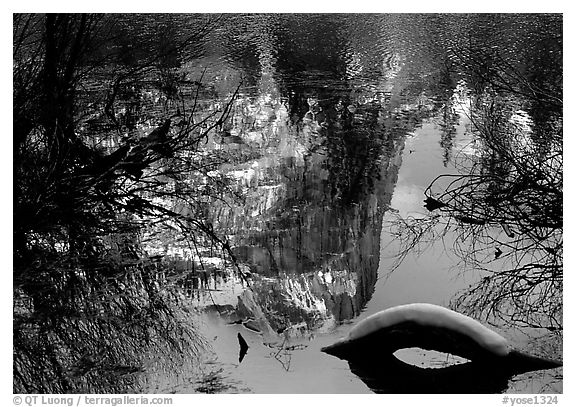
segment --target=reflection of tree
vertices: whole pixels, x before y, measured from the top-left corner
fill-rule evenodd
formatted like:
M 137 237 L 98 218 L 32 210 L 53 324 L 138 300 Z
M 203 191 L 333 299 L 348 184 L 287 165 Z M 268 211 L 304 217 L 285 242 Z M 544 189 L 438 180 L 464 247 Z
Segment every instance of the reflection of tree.
M 451 160 L 452 156 L 452 151 L 454 142 L 454 138 L 456 134 L 456 128 L 459 119 L 459 115 L 455 111 L 453 107 L 447 104 L 443 109 L 443 113 L 442 122 L 440 123 L 440 127 L 441 137 L 440 144 L 443 150 L 443 165 L 446 167 Z
M 528 146 L 519 145 L 517 137 L 526 137 L 524 133 L 517 133 L 515 128 L 496 124 L 493 110 L 478 118 L 475 124 L 481 135 L 483 144 L 481 158 L 470 174 L 452 184 L 438 199 L 450 205 L 442 210 L 470 226 L 473 239 L 486 245 L 477 244 L 471 251 L 463 253 L 469 258 L 488 258 L 487 250 L 494 250 L 494 259 L 502 263 L 501 269 L 482 281 L 477 287 L 461 300 L 473 308 L 484 309 L 488 306 L 497 314 L 507 315 L 511 321 L 536 326 L 543 325 L 553 330 L 563 325 L 561 321 L 563 224 L 562 207 L 562 133 L 549 133 L 547 146 L 537 145 L 528 140 Z M 501 226 L 503 233 L 495 234 L 487 228 Z
M 386 147 L 394 144 L 393 134 L 385 132 L 384 128 L 375 121 L 381 105 L 367 105 L 355 111 L 356 115 L 362 117 L 362 123 L 351 124 L 352 118 L 345 117 L 341 126 L 333 131 L 328 131 L 328 138 L 327 153 L 328 157 L 327 168 L 330 174 L 328 182 L 332 184 L 333 193 L 340 201 L 341 205 L 349 205 L 355 202 L 359 202 L 366 195 L 372 193 L 375 183 L 380 179 L 379 162 L 387 154 Z
M 471 313 L 500 317 L 513 324 L 546 328 L 553 330 L 562 329 L 563 223 L 562 136 L 561 103 L 551 90 L 537 87 L 526 79 L 516 68 L 494 53 L 488 58 L 478 51 L 461 51 L 457 55 L 468 68 L 471 61 L 485 62 L 477 65 L 471 80 L 481 80 L 480 92 L 473 97 L 470 119 L 474 127 L 477 144 L 475 154 L 462 163 L 461 175 L 451 176 L 443 175 L 434 180 L 427 191 L 426 207 L 431 211 L 441 213 L 445 217 L 435 216 L 406 223 L 403 230 L 409 232 L 405 250 L 428 238 L 436 236 L 437 229 L 433 226 L 445 222 L 442 234 L 453 230 L 457 236 L 454 248 L 461 256 L 467 266 L 488 272 L 483 279 L 456 299 L 457 305 L 464 307 Z M 544 100 L 548 106 L 548 114 L 546 123 L 536 124 L 519 106 L 540 106 Z

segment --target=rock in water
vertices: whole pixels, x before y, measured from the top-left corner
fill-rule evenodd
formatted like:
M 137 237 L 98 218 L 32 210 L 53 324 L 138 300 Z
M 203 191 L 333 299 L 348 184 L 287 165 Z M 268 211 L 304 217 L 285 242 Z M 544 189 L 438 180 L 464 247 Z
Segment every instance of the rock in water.
M 558 367 L 563 363 L 525 354 L 514 349 L 505 338 L 470 317 L 437 305 L 430 304 L 414 303 L 395 307 L 381 311 L 365 319 L 352 328 L 346 337 L 329 346 L 322 348 L 322 351 L 345 360 L 361 363 L 365 361 L 389 360 L 390 355 L 397 350 L 412 347 L 443 352 L 459 356 L 478 364 L 502 367 L 507 371 L 516 373 Z

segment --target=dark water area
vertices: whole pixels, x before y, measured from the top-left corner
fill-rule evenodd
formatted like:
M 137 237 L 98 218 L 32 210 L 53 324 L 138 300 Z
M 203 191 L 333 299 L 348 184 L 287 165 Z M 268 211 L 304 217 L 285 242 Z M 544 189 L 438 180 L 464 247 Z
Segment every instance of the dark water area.
M 554 15 L 224 15 L 205 44 L 201 57 L 189 65 L 191 70 L 204 73 L 218 97 L 224 99 L 240 87 L 222 136 L 210 138 L 206 148 L 225 151 L 236 158 L 218 170 L 233 180 L 236 190 L 245 198 L 234 203 L 214 200 L 208 211 L 216 230 L 229 238 L 241 270 L 250 278 L 245 282 L 227 268 L 195 284 L 194 304 L 204 315 L 201 323 L 214 351 L 204 367 L 204 376 L 194 385 L 177 386 L 177 392 L 354 393 L 370 392 L 370 382 L 363 382 L 345 363 L 320 352 L 320 348 L 345 335 L 351 324 L 387 307 L 412 302 L 428 302 L 447 306 L 454 293 L 479 279 L 478 274 L 450 271 L 457 260 L 444 249 L 445 242 L 409 254 L 401 265 L 391 274 L 397 246 L 388 228 L 395 218 L 424 215 L 423 191 L 437 174 L 455 172 L 455 157 L 465 153 L 471 139 L 470 101 L 485 91 L 489 75 L 502 75 L 500 62 L 528 81 L 533 88 L 553 88 L 562 99 L 561 17 Z M 469 392 L 562 392 L 562 374 L 555 369 L 502 380 L 491 387 L 469 385 Z M 501 93 L 530 117 L 535 133 L 561 115 L 560 110 Z M 528 348 L 548 339 L 533 339 L 537 332 L 507 330 L 501 334 L 515 339 L 520 347 Z M 446 363 L 441 357 L 409 349 L 403 360 L 430 365 Z M 431 390 L 412 388 L 402 378 L 394 386 L 392 366 L 384 392 L 415 392 Z M 443 392 L 459 392 L 464 382 L 453 378 L 467 373 L 464 369 L 446 382 Z M 250 346 L 242 361 L 238 361 L 238 332 Z M 471 50 L 481 50 L 486 58 L 480 61 L 470 57 Z M 472 373 L 468 383 L 478 382 L 480 375 Z
M 471 111 L 477 105 L 496 101 L 508 108 L 517 122 L 529 127 L 534 140 L 545 139 L 549 129 L 562 122 L 562 71 L 562 15 L 534 14 L 227 14 L 219 16 L 206 15 L 118 16 L 136 24 L 161 24 L 167 37 L 181 36 L 211 20 L 211 28 L 190 54 L 178 54 L 164 62 L 189 82 L 203 85 L 197 104 L 201 113 L 214 112 L 230 103 L 227 119 L 199 147 L 201 154 L 219 156 L 222 164 L 205 174 L 206 178 L 224 180 L 230 194 L 208 193 L 203 211 L 215 233 L 227 240 L 236 264 L 215 247 L 193 250 L 188 243 L 148 246 L 148 253 L 158 252 L 175 259 L 176 269 L 190 274 L 183 287 L 192 320 L 207 344 L 201 365 L 187 371 L 185 366 L 172 376 L 154 374 L 146 391 L 184 393 L 383 393 L 461 392 L 562 393 L 562 368 L 485 381 L 490 372 L 451 366 L 463 362 L 456 357 L 411 347 L 367 378 L 366 371 L 320 351 L 346 334 L 354 324 L 386 308 L 419 301 L 448 306 L 455 295 L 484 277 L 478 270 L 461 268 L 458 257 L 449 249 L 456 239 L 453 235 L 410 250 L 399 264 L 400 242 L 394 227 L 400 220 L 427 216 L 423 203 L 427 186 L 440 174 L 454 174 L 463 168 L 466 157 L 477 154 L 473 142 L 475 135 Z M 537 329 L 494 326 L 496 330 L 522 350 L 562 358 L 562 339 Z M 160 96 L 150 93 L 149 111 L 153 112 Z M 414 373 L 415 366 L 431 368 Z M 127 55 L 138 58 L 138 49 Z

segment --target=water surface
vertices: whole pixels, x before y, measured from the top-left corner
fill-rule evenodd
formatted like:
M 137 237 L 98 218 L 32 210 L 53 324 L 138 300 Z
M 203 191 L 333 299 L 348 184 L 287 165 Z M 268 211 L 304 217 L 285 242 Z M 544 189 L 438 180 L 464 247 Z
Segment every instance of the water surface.
M 459 261 L 450 250 L 451 236 L 421 251 L 413 250 L 397 268 L 393 268 L 399 245 L 390 231 L 395 219 L 426 214 L 423 202 L 425 189 L 437 175 L 457 172 L 455 166 L 469 150 L 472 126 L 468 114 L 472 98 L 482 93 L 485 79 L 477 75 L 478 70 L 465 64 L 465 51 L 488 48 L 524 74 L 535 86 L 561 77 L 561 21 L 558 16 L 523 15 L 226 15 L 204 45 L 203 57 L 189 66 L 191 76 L 204 71 L 217 100 L 225 101 L 240 86 L 229 117 L 219 134 L 212 135 L 205 147 L 209 151 L 221 151 L 231 157 L 217 172 L 229 178 L 242 199 L 214 199 L 208 213 L 216 230 L 228 238 L 244 278 L 230 265 L 220 264 L 215 255 L 213 271 L 196 280 L 191 294 L 194 306 L 203 313 L 201 329 L 212 348 L 199 380 L 176 388 L 180 392 L 331 393 L 370 393 L 370 388 L 351 371 L 347 363 L 320 352 L 321 348 L 344 336 L 352 324 L 384 308 L 412 302 L 428 302 L 447 306 L 455 294 L 482 276 L 472 270 L 454 270 Z M 517 376 L 508 385 L 508 392 L 562 392 L 561 372 L 551 371 Z M 531 348 L 536 332 L 518 332 L 496 328 L 504 335 L 513 338 L 521 348 Z M 532 117 L 535 128 L 548 119 L 540 107 L 514 99 Z M 407 355 L 415 363 L 441 363 L 438 356 L 413 353 Z M 250 347 L 240 363 L 238 332 Z

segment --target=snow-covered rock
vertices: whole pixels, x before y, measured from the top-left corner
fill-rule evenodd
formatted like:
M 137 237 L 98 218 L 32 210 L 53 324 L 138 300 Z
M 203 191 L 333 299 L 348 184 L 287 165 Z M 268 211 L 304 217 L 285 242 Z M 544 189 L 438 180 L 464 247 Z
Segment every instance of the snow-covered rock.
M 466 336 L 491 353 L 501 356 L 508 354 L 511 348 L 507 340 L 503 337 L 470 317 L 437 305 L 422 303 L 414 303 L 394 307 L 378 312 L 355 325 L 344 340 L 351 341 L 368 335 L 382 329 L 404 322 L 412 322 L 424 326 L 443 328 L 454 331 Z
M 397 370 L 406 364 L 398 358 L 399 350 L 414 348 L 429 351 L 435 351 L 463 358 L 460 371 L 493 372 L 504 377 L 537 370 L 557 368 L 562 366 L 562 361 L 534 356 L 513 348 L 505 338 L 471 318 L 438 305 L 415 303 L 394 307 L 377 313 L 365 319 L 352 328 L 346 337 L 329 346 L 322 348 L 323 352 L 348 361 L 355 372 L 359 374 L 365 370 L 370 378 L 376 374 L 376 379 L 385 382 L 390 381 L 390 376 L 383 367 L 387 366 Z M 420 368 L 409 363 L 411 376 L 415 372 L 414 368 L 419 369 L 420 374 L 430 368 Z

